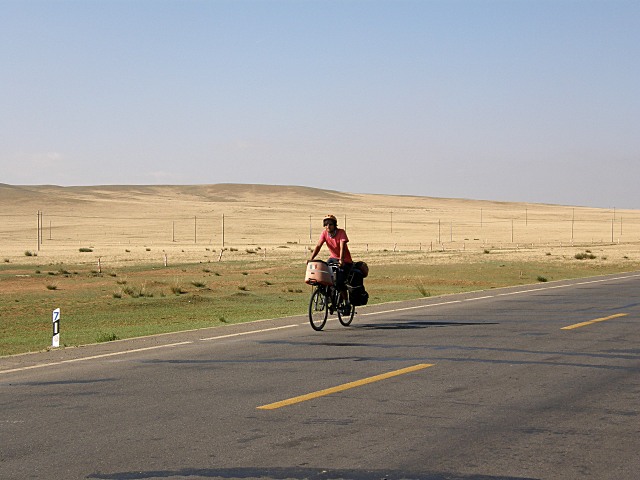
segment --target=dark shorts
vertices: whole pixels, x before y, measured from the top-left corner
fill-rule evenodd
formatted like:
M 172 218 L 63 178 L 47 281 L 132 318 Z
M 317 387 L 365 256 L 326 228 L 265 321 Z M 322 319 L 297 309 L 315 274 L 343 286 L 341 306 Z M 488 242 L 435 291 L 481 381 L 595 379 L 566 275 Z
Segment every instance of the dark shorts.
M 353 266 L 353 263 L 347 263 L 345 262 L 342 267 L 343 268 L 338 268 L 336 278 L 336 288 L 339 290 L 345 290 L 345 282 Z M 326 262 L 330 265 L 338 265 L 339 261 L 338 259 L 332 257 Z

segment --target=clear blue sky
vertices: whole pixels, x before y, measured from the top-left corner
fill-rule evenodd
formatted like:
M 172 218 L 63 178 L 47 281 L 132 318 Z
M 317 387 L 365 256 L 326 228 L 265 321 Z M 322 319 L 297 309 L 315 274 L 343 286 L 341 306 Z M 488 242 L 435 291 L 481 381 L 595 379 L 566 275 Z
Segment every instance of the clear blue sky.
M 640 1 L 463 1 L 378 1 L 180 0 L 76 1 L 0 0 L 0 183 L 56 185 L 249 183 L 303 185 L 351 192 L 418 195 L 640 209 Z

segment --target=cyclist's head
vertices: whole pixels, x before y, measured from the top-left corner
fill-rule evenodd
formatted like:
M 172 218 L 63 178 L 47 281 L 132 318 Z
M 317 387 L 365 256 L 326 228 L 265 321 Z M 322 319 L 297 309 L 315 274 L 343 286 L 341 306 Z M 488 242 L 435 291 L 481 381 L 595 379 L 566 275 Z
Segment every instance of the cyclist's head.
M 332 224 L 337 227 L 337 218 L 333 215 L 327 215 L 323 220 L 323 226 L 327 226 L 330 224 Z

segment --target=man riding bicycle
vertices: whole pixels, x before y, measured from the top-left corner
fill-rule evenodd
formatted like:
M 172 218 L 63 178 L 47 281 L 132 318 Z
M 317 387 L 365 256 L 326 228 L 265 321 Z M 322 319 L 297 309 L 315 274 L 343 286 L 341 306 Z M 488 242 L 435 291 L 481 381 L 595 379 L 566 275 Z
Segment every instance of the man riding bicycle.
M 327 245 L 331 256 L 327 262 L 329 264 L 338 264 L 338 268 L 336 278 L 336 289 L 340 291 L 345 304 L 344 309 L 345 315 L 351 311 L 351 306 L 348 299 L 347 289 L 345 283 L 347 277 L 353 265 L 351 255 L 347 244 L 349 241 L 345 230 L 337 227 L 337 218 L 333 215 L 327 215 L 323 220 L 324 229 L 321 234 L 318 242 L 312 253 L 309 261 L 314 260 L 320 251 L 323 244 Z

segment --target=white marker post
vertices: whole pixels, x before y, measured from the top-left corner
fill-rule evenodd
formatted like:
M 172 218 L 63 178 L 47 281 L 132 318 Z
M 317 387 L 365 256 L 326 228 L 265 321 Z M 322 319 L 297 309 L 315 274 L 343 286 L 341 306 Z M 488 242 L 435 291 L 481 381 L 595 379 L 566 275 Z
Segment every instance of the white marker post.
M 60 329 L 60 308 L 58 308 L 53 311 L 52 321 L 53 319 L 53 328 L 52 347 L 56 348 L 59 347 Z

